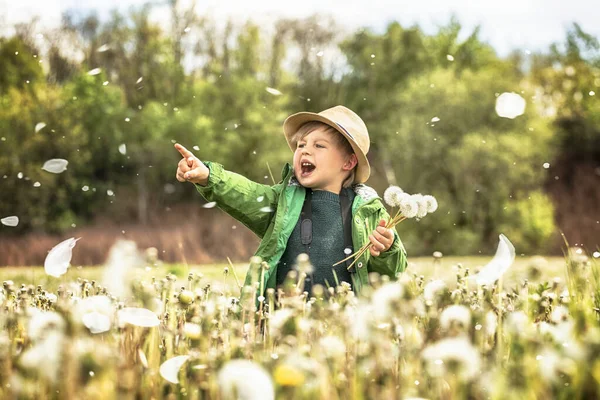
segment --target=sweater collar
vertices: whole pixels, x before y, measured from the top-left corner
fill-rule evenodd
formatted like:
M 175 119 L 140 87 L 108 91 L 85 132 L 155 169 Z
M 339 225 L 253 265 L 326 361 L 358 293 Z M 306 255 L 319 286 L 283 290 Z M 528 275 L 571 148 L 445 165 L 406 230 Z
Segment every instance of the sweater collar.
M 359 196 L 366 202 L 379 197 L 375 189 L 371 187 L 361 183 L 351 184 L 351 187 L 356 195 Z M 288 186 L 301 186 L 295 175 L 292 168 L 291 170 L 290 168 L 291 174 L 289 181 Z

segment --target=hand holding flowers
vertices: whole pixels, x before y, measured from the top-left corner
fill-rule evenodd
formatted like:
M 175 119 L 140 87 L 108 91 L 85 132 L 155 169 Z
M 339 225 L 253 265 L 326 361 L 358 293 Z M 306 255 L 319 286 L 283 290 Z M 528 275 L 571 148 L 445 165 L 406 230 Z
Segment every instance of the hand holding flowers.
M 379 256 L 382 251 L 387 251 L 392 245 L 394 238 L 392 229 L 403 220 L 416 217 L 420 219 L 428 214 L 437 210 L 438 204 L 436 198 L 430 195 L 412 194 L 405 193 L 400 187 L 392 185 L 385 190 L 384 195 L 384 200 L 387 205 L 393 208 L 398 207 L 397 212 L 387 221 L 381 220 L 376 230 L 369 236 L 370 242 L 362 246 L 359 250 L 342 260 L 333 265 L 334 266 L 354 257 L 356 258 L 348 268 L 349 270 L 359 257 L 369 248 L 372 256 Z

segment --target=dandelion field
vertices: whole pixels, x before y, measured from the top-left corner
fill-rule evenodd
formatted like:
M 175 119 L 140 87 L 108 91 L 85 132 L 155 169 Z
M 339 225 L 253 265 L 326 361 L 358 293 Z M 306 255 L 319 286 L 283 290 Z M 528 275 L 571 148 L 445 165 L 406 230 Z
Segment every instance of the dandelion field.
M 489 257 L 466 257 L 463 263 L 447 258 L 415 258 L 397 282 L 372 275 L 372 288 L 358 298 L 344 286 L 328 290 L 317 286 L 315 295 L 307 301 L 293 282 L 277 293 L 271 290 L 257 303 L 254 288 L 246 287 L 241 298 L 237 287 L 243 265 L 135 267 L 126 274 L 116 272 L 115 265 L 125 271 L 131 258 L 115 252 L 122 263 L 111 261 L 103 268 L 72 268 L 60 278 L 45 277 L 41 268 L 2 269 L 0 355 L 0 398 L 47 399 L 177 398 L 212 399 L 325 398 L 329 399 L 464 398 L 597 398 L 600 380 L 598 308 L 597 260 L 577 249 L 564 258 L 521 257 L 495 285 L 475 285 L 467 278 L 480 268 Z M 128 285 L 118 287 L 109 277 L 117 277 Z M 259 260 L 253 259 L 251 268 L 260 268 Z

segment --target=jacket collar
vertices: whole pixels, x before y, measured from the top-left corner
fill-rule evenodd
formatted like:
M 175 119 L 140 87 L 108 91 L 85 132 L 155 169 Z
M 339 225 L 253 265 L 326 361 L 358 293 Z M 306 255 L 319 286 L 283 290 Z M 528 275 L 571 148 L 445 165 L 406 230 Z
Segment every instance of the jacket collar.
M 375 189 L 371 187 L 364 184 L 359 183 L 351 185 L 351 187 L 357 196 L 359 196 L 366 202 L 379 197 Z M 282 174 L 282 178 L 284 179 L 289 175 L 290 176 L 288 186 L 301 186 L 294 174 L 293 169 L 289 163 L 286 163 L 283 169 Z

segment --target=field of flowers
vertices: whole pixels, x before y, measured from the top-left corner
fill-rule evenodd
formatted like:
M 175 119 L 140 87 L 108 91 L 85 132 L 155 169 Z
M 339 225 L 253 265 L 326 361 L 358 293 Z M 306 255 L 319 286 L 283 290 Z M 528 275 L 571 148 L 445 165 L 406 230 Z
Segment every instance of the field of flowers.
M 6 279 L 0 292 L 0 398 L 47 399 L 143 399 L 177 398 L 210 399 L 392 399 L 407 398 L 479 399 L 598 398 L 600 389 L 600 330 L 598 326 L 599 290 L 596 273 L 598 252 L 588 255 L 581 249 L 571 248 L 561 265 L 563 278 L 547 278 L 548 261 L 538 256 L 516 264 L 521 273 L 502 284 L 503 277 L 489 284 L 476 279 L 492 267 L 504 274 L 508 268 L 501 240 L 498 252 L 486 267 L 471 269 L 456 263 L 442 275 L 454 274 L 453 280 L 432 279 L 443 261 L 437 254 L 427 269 L 432 276 L 425 278 L 414 264 L 396 282 L 372 274 L 372 287 L 358 297 L 346 286 L 328 289 L 317 286 L 310 297 L 292 277 L 284 289 L 256 299 L 256 287 L 237 288 L 238 277 L 233 267 L 210 277 L 191 271 L 184 280 L 173 274 L 156 275 L 163 269 L 143 264 L 134 243 L 117 242 L 104 269 L 96 270 L 98 280 L 73 279 L 81 270 L 72 269 L 47 287 Z M 264 264 L 253 258 L 250 266 L 259 273 Z

